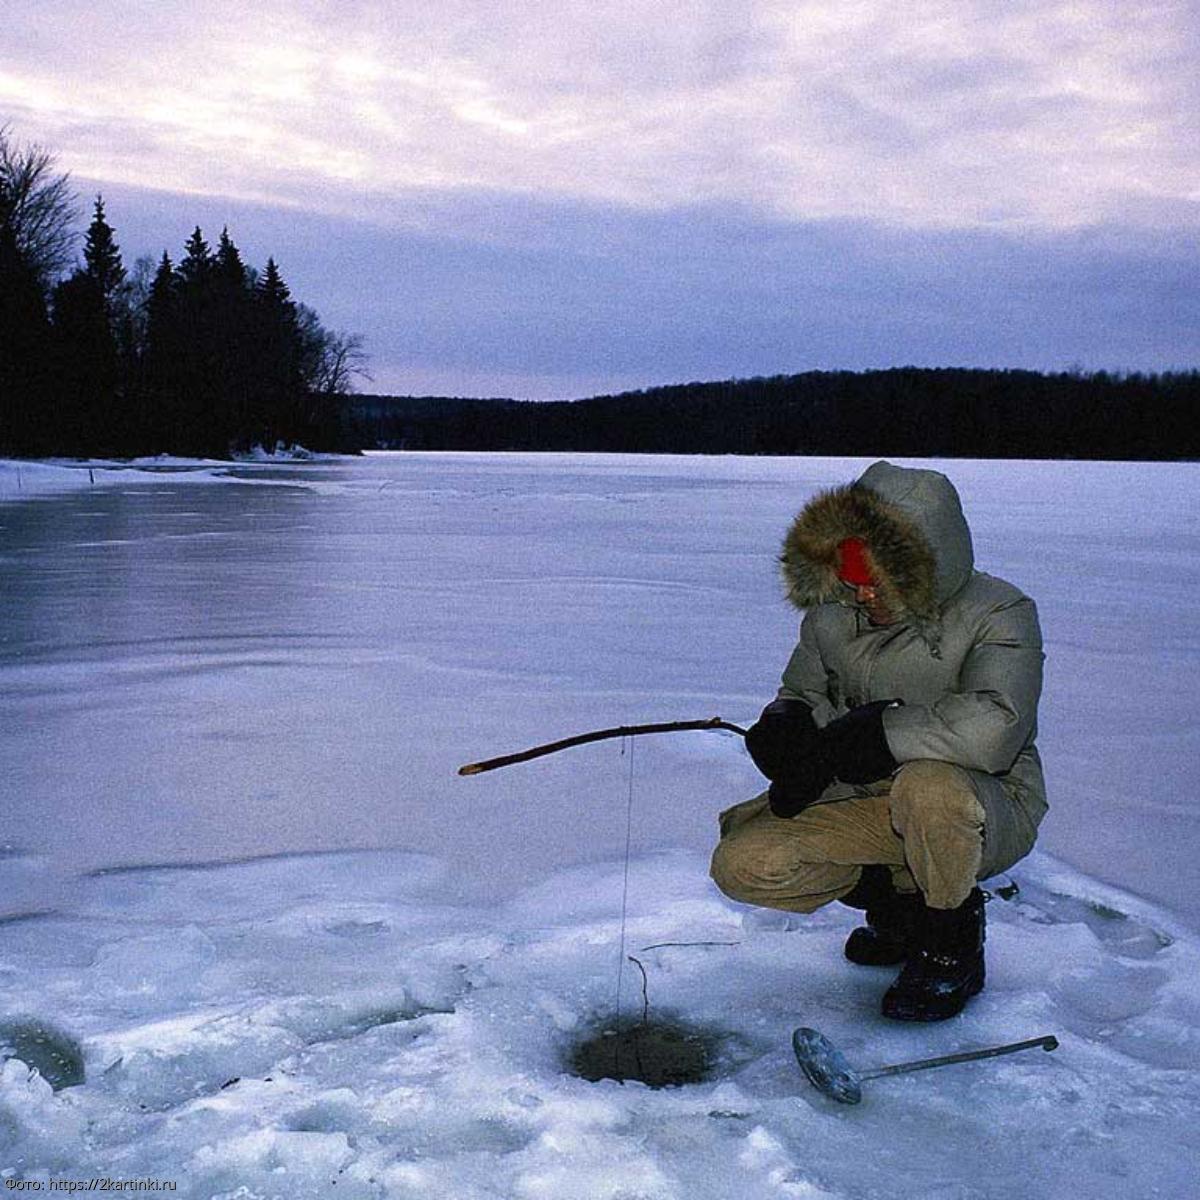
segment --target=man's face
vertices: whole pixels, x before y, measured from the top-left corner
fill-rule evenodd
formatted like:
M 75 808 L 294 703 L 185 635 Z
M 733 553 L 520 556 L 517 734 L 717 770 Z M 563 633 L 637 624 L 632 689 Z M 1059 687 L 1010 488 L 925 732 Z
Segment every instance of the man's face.
M 878 626 L 886 626 L 891 624 L 895 621 L 896 617 L 886 605 L 880 595 L 880 590 L 876 584 L 852 585 L 855 593 L 856 602 L 865 610 L 871 624 Z

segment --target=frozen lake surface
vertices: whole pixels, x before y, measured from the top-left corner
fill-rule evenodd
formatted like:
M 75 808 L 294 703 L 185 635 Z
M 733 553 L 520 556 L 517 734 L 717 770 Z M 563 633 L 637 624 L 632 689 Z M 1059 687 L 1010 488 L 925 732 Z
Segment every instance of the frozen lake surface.
M 799 618 L 782 600 L 775 559 L 785 525 L 814 488 L 855 477 L 867 460 L 538 455 L 387 454 L 331 463 L 235 468 L 253 487 L 211 470 L 188 474 L 97 472 L 98 486 L 0 507 L 0 773 L 6 792 L 0 839 L 74 868 L 218 859 L 283 851 L 389 847 L 431 852 L 452 862 L 454 890 L 506 894 L 565 864 L 608 859 L 624 848 L 624 781 L 613 742 L 472 780 L 455 776 L 458 764 L 600 726 L 712 716 L 747 724 L 775 691 Z M 1039 603 L 1049 656 L 1040 734 L 1052 805 L 1039 844 L 1077 868 L 1200 919 L 1195 867 L 1200 811 L 1193 798 L 1200 688 L 1198 466 L 962 462 L 943 465 L 959 486 L 975 533 L 978 564 L 1024 587 Z M 757 790 L 759 778 L 734 735 L 687 734 L 639 742 L 635 846 L 707 848 L 718 809 Z
M 602 725 L 719 716 L 747 724 L 774 691 L 799 621 L 782 600 L 774 560 L 786 524 L 814 488 L 854 478 L 867 460 L 412 454 L 306 464 L 112 472 L 0 463 L 0 1012 L 0 1046 L 42 1021 L 77 1040 L 87 1082 L 56 1091 L 14 1057 L 0 1070 L 0 1173 L 9 1178 L 157 1176 L 189 1196 L 538 1197 L 1128 1197 L 1186 1195 L 1200 1168 L 1195 1121 L 1200 1045 L 1196 803 L 1199 540 L 1195 465 L 946 462 L 975 532 L 977 563 L 1028 590 L 1040 607 L 1049 656 L 1040 734 L 1052 805 L 1037 852 L 1013 871 L 1021 895 L 989 905 L 989 987 L 956 1022 L 918 1030 L 881 1021 L 876 1004 L 889 975 L 848 965 L 839 952 L 853 915 L 836 905 L 808 920 L 758 913 L 725 901 L 704 874 L 718 810 L 759 788 L 738 737 L 702 733 L 599 744 L 472 779 L 454 774 L 460 764 Z M 628 799 L 633 802 L 629 948 L 644 961 L 653 1008 L 726 1032 L 718 1073 L 707 1083 L 660 1092 L 564 1075 L 569 1044 L 614 1007 Z M 863 1067 L 1054 1032 L 1062 1049 L 873 1083 L 861 1109 L 840 1109 L 808 1090 L 787 1048 L 795 1024 L 817 1025 Z M 641 1011 L 641 981 L 626 972 L 624 1012 Z

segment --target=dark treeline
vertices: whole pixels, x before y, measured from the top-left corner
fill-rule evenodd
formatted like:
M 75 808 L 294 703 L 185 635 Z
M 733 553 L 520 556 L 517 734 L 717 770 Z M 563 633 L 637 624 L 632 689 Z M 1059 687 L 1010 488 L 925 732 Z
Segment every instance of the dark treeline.
M 805 455 L 876 455 L 1005 458 L 1190 459 L 1200 458 L 1200 371 L 1155 375 L 1094 373 L 1043 374 L 1031 371 L 903 368 L 868 372 L 824 372 L 671 386 L 568 402 L 528 402 L 358 395 L 345 399 L 351 436 L 364 445 L 400 449 L 484 449 Z
M 75 209 L 65 176 L 55 175 L 50 156 L 37 148 L 18 148 L 0 127 L 0 453 L 29 456 L 129 456 L 163 453 L 220 457 L 255 446 L 298 443 L 312 449 L 350 448 L 341 425 L 341 396 L 362 364 L 360 339 L 325 330 L 314 311 L 295 301 L 272 258 L 261 272 L 246 265 L 226 229 L 214 250 L 196 227 L 175 264 L 165 250 L 160 260 L 140 259 L 128 272 L 100 197 L 96 197 L 80 260 L 72 263 Z

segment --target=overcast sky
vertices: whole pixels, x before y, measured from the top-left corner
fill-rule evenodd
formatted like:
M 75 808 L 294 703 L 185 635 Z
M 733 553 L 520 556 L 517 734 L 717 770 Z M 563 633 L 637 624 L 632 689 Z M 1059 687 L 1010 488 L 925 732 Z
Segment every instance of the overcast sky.
M 1199 11 L 1194 1 L 1057 0 L 411 0 L 407 3 L 238 2 L 7 0 L 0 63 L 0 123 L 54 151 L 81 193 L 81 212 L 101 190 L 126 258 L 178 250 L 196 222 L 214 240 L 224 224 L 253 264 L 274 254 L 297 296 L 317 309 L 328 325 L 365 335 L 377 390 L 551 398 L 691 379 L 906 364 L 1160 369 L 1197 366 L 1200 355 Z

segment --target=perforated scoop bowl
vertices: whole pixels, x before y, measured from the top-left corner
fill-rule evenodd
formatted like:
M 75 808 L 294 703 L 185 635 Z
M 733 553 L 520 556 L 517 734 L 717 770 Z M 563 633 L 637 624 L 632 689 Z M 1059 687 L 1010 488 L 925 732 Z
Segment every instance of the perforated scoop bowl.
M 800 1066 L 809 1080 L 819 1091 L 842 1103 L 857 1104 L 862 1099 L 861 1077 L 855 1072 L 839 1049 L 821 1033 L 812 1028 L 802 1027 L 793 1032 L 793 1047 Z

